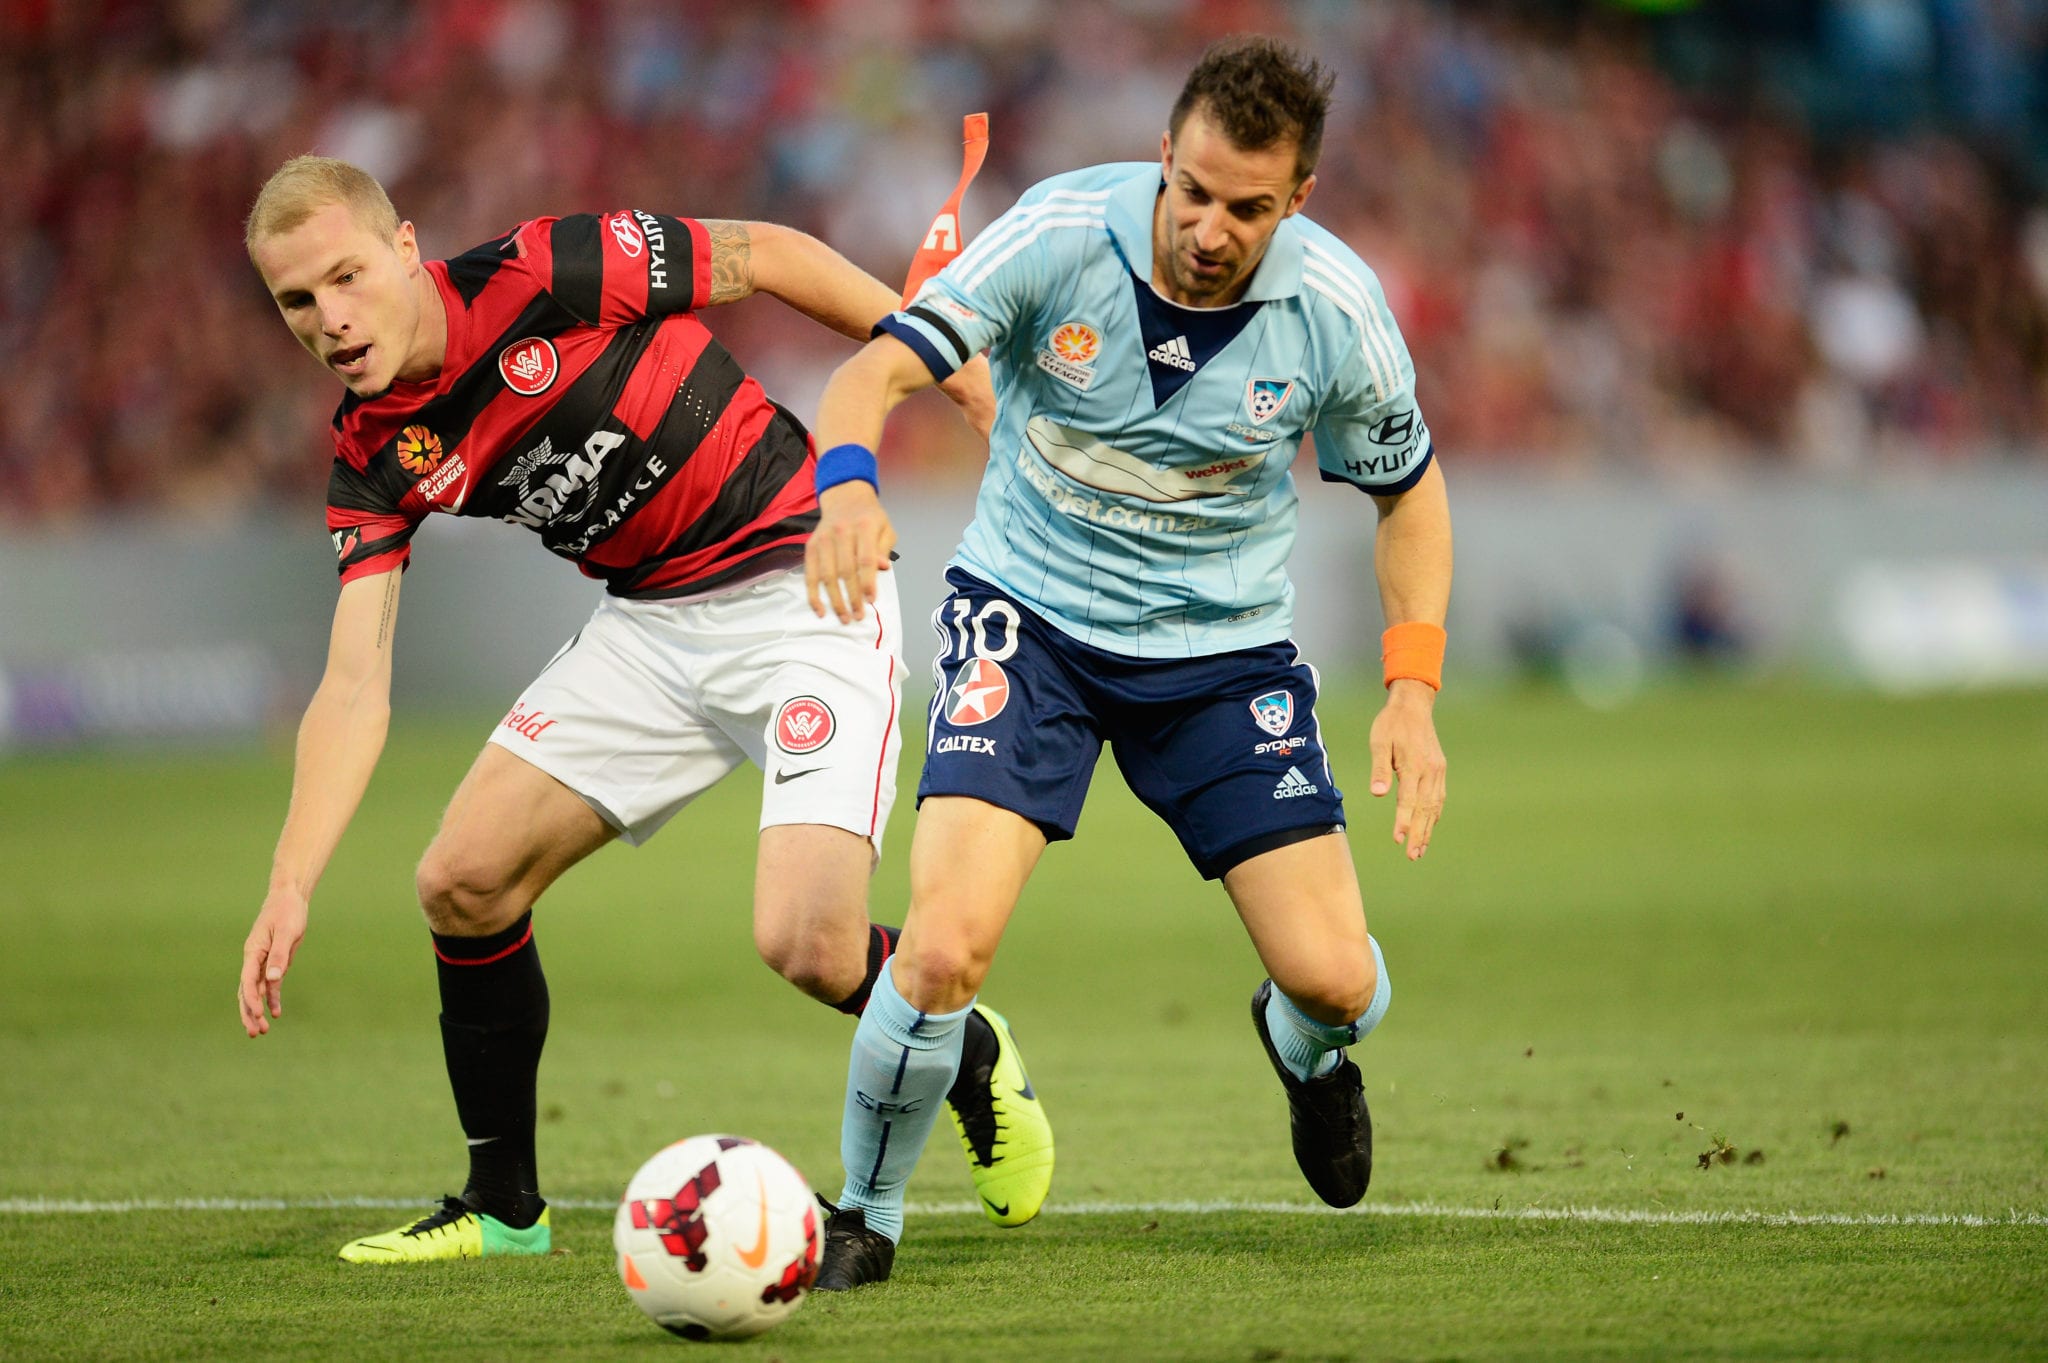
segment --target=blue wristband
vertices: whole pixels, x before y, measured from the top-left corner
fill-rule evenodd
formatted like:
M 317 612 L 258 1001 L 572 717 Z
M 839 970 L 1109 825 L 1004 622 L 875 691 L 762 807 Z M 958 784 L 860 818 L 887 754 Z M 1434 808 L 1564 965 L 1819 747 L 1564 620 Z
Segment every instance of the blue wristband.
M 818 457 L 815 475 L 815 491 L 821 494 L 830 488 L 849 481 L 865 481 L 878 490 L 878 466 L 875 454 L 864 446 L 853 442 L 833 446 Z

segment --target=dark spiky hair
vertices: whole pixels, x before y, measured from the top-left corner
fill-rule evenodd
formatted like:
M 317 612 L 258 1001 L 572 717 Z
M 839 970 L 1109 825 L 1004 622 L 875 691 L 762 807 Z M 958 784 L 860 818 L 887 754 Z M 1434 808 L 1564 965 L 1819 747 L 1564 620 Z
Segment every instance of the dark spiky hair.
M 1175 138 L 1188 115 L 1199 107 L 1238 150 L 1261 151 L 1287 139 L 1296 143 L 1297 182 L 1312 173 L 1317 163 L 1334 76 L 1320 63 L 1275 40 L 1261 36 L 1237 36 L 1212 43 L 1188 77 L 1171 113 L 1169 131 Z

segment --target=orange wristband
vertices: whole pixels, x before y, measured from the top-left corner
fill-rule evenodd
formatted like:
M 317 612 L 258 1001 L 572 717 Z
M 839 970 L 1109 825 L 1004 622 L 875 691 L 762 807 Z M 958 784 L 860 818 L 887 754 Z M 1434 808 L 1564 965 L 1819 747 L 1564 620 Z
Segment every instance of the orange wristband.
M 1441 690 L 1441 676 L 1447 638 L 1446 632 L 1442 627 L 1425 622 L 1404 622 L 1386 629 L 1382 636 L 1382 653 L 1385 684 L 1390 686 L 1397 679 L 1417 679 L 1435 690 Z

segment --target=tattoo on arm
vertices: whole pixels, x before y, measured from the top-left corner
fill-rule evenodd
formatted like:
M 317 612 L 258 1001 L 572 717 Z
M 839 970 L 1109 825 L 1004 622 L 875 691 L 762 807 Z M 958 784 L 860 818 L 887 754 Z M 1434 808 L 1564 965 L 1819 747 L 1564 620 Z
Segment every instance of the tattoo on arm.
M 389 575 L 384 595 L 380 620 L 376 642 L 379 649 L 385 647 L 390 638 L 398 591 L 399 573 L 394 572 Z
M 754 277 L 749 228 L 745 222 L 728 220 L 703 220 L 710 241 L 712 285 L 708 303 L 714 305 L 740 300 L 754 293 Z

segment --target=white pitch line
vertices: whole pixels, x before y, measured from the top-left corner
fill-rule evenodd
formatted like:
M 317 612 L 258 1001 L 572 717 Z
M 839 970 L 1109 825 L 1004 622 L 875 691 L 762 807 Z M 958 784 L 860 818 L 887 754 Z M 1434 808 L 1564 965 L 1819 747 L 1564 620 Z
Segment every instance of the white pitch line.
M 2011 1210 L 2001 1214 L 1949 1213 L 1864 1214 L 1777 1212 L 1749 1209 L 1721 1211 L 1661 1211 L 1591 1207 L 1466 1207 L 1424 1202 L 1365 1204 L 1347 1210 L 1294 1202 L 1211 1200 L 1207 1201 L 1048 1203 L 1043 1214 L 1055 1216 L 1139 1216 L 1241 1213 L 1586 1223 L 1658 1226 L 1741 1225 L 1796 1227 L 1889 1227 L 1942 1226 L 1967 1227 L 2048 1227 L 2048 1213 Z M 174 1211 L 218 1211 L 239 1212 L 354 1209 L 411 1209 L 425 1206 L 422 1199 L 338 1197 L 317 1199 L 251 1198 L 198 1198 L 99 1200 L 52 1198 L 0 1198 L 0 1215 L 76 1215 Z M 960 1202 L 911 1203 L 905 1210 L 912 1215 L 963 1214 L 978 1211 L 978 1203 Z M 565 1210 L 613 1210 L 615 1201 L 567 1198 L 550 1203 Z

